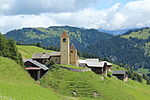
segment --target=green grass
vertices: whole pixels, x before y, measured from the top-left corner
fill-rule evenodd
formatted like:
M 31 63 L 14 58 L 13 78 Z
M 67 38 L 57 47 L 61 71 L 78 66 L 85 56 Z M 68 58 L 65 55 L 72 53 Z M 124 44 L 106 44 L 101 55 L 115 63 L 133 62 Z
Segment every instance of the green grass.
M 73 65 L 68 65 L 58 64 L 58 66 L 62 66 L 75 69 L 89 69 L 85 67 L 80 67 Z
M 149 100 L 150 96 L 150 86 L 146 85 L 142 83 L 139 83 L 135 81 L 129 80 L 128 82 L 124 82 L 119 80 L 114 77 L 110 78 L 106 77 L 105 80 L 100 79 L 101 76 L 96 74 L 92 72 L 81 72 L 83 73 L 77 72 L 73 72 L 60 68 L 56 68 L 58 69 L 53 69 L 48 72 L 46 76 L 43 77 L 40 81 L 42 86 L 47 87 L 53 88 L 56 91 L 63 95 L 68 96 L 72 96 L 78 99 L 83 100 Z M 96 92 L 97 92 L 97 97 L 93 97 L 93 93 Z M 76 91 L 76 95 L 71 94 Z
M 113 71 L 118 70 L 126 70 L 126 69 L 118 65 L 112 63 L 112 69 Z
M 144 39 L 148 39 L 148 38 L 150 35 L 149 30 L 150 32 L 150 29 L 143 29 L 142 31 L 134 32 L 133 32 L 128 35 L 124 35 L 121 37 L 127 38 L 131 37 L 135 38 Z
M 150 69 L 147 69 L 139 68 L 137 72 L 141 73 L 142 74 L 146 74 L 144 75 L 150 74 Z
M 33 53 L 37 53 L 48 52 L 54 52 L 51 50 L 47 50 L 34 46 L 22 46 L 18 45 L 17 47 L 19 51 L 22 55 L 23 58 L 31 58 Z
M 28 73 L 20 66 L 15 63 L 16 62 L 7 58 L 0 57 L 0 100 L 60 100 L 56 94 L 50 90 L 47 89 L 42 87 L 30 77 Z

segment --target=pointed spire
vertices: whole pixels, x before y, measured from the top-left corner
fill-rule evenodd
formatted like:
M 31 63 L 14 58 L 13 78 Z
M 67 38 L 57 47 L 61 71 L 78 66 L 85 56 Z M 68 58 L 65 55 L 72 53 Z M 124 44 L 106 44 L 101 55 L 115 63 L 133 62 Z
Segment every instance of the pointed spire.
M 68 37 L 68 36 L 66 32 L 63 32 L 61 36 L 62 37 Z
M 72 43 L 70 48 L 72 49 L 76 49 L 74 45 L 74 43 L 73 45 Z

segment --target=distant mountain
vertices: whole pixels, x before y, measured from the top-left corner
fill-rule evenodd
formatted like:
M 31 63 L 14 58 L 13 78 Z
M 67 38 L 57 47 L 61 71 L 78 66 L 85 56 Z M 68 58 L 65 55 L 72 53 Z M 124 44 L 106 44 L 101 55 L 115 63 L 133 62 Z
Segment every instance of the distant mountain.
M 91 57 L 88 55 L 89 54 L 93 56 L 90 56 L 93 57 L 106 58 L 113 62 L 120 64 L 125 67 L 132 66 L 131 70 L 132 69 L 137 70 L 140 68 L 143 68 L 150 69 L 150 50 L 149 48 L 150 44 L 148 39 L 145 39 L 144 41 L 137 38 L 132 38 L 128 39 L 123 36 L 125 35 L 134 33 L 134 31 L 133 31 L 129 33 L 129 31 L 124 34 L 124 35 L 114 36 L 103 32 L 99 32 L 98 30 L 94 29 L 84 29 L 75 27 L 65 26 L 52 26 L 54 27 L 44 28 L 25 28 L 11 31 L 6 34 L 7 38 L 12 38 L 16 40 L 17 41 L 28 44 L 35 43 L 41 43 L 41 45 L 49 47 L 50 46 L 60 47 L 59 46 L 59 41 L 60 41 L 59 37 L 62 32 L 65 31 L 68 33 L 71 39 L 71 43 L 73 43 L 80 52 L 80 54 L 85 56 L 87 57 Z M 141 33 L 139 34 L 143 34 L 145 33 Z M 146 45 L 144 44 L 149 43 Z
M 75 27 L 65 26 L 51 26 L 53 27 L 43 28 L 25 28 L 11 31 L 6 34 L 6 37 L 15 39 L 15 40 L 20 42 L 29 44 L 32 43 L 40 43 L 44 46 L 48 47 L 49 46 L 55 46 L 59 47 L 59 38 L 61 33 L 62 35 L 62 32 L 66 31 L 69 35 L 71 39 L 71 42 L 76 45 L 77 48 L 80 49 L 89 45 L 93 43 L 95 43 L 95 41 L 103 40 L 108 39 L 114 36 L 106 33 L 100 32 L 98 30 L 94 29 L 84 29 Z
M 115 35 L 120 35 L 126 33 L 129 29 L 116 30 L 113 30 L 109 31 L 111 30 L 106 30 L 99 28 L 98 30 L 101 32 L 103 32 Z

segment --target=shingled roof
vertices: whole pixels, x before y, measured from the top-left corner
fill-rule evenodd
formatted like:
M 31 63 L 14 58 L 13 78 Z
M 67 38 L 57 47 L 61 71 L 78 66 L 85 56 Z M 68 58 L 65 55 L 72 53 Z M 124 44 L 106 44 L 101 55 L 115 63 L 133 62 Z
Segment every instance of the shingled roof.
M 121 71 L 112 71 L 112 74 L 126 74 L 128 72 L 124 70 Z
M 104 65 L 104 63 L 100 62 L 99 63 L 99 59 L 86 59 L 87 66 L 90 67 L 103 67 Z
M 49 68 L 42 64 L 34 60 L 30 59 L 23 59 L 23 61 L 24 63 L 29 61 L 30 62 L 42 69 L 46 70 L 50 69 Z
M 112 64 L 106 61 L 102 61 L 100 62 L 105 63 L 109 66 L 113 65 Z
M 47 53 L 34 53 L 32 56 L 33 59 L 37 59 L 50 58 L 50 56 L 60 56 L 60 52 L 49 52 Z
M 99 59 L 97 58 L 91 58 L 93 59 L 80 60 L 79 59 L 79 63 L 83 63 L 87 64 L 88 67 L 104 67 L 105 63 L 106 64 L 109 66 L 110 65 L 111 67 L 112 64 L 106 61 L 99 61 Z

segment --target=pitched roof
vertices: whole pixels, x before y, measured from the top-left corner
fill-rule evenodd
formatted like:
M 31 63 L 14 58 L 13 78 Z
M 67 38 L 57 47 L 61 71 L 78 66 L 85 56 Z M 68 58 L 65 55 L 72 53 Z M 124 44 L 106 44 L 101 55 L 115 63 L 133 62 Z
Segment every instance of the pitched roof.
M 112 74 L 126 74 L 127 71 L 121 70 L 123 71 L 112 71 Z
M 85 63 L 86 65 L 86 60 L 78 60 L 79 63 Z
M 91 61 L 89 62 L 93 61 L 92 62 L 94 61 L 99 62 L 99 59 L 97 58 L 92 58 L 90 59 L 86 59 L 86 61 Z
M 84 63 L 88 65 L 86 66 L 93 67 L 104 67 L 105 64 L 109 65 L 113 65 L 112 64 L 106 61 L 99 61 L 99 59 L 97 58 L 92 58 L 90 59 L 82 60 L 78 60 L 79 63 Z
M 61 35 L 61 37 L 68 37 L 68 36 L 66 32 L 63 32 Z
M 30 62 L 34 64 L 40 68 L 46 70 L 50 69 L 49 68 L 42 64 L 34 60 L 30 59 L 23 59 L 23 61 L 24 63 L 29 61 Z
M 101 61 L 101 62 L 105 63 L 109 66 L 113 65 L 112 64 L 106 61 Z
M 33 59 L 41 58 L 39 59 L 46 58 L 50 58 L 50 56 L 60 56 L 60 52 L 50 52 L 46 53 L 34 53 L 32 56 Z
M 71 49 L 77 50 L 76 49 L 74 45 L 73 43 L 70 48 Z
M 99 59 L 86 59 L 87 66 L 90 67 L 103 67 L 105 65 L 101 62 L 99 62 Z
M 103 67 L 103 64 L 99 62 L 87 62 L 87 66 L 90 67 Z
M 50 56 L 60 56 L 60 52 L 52 52 L 51 51 Z

